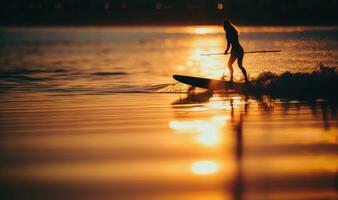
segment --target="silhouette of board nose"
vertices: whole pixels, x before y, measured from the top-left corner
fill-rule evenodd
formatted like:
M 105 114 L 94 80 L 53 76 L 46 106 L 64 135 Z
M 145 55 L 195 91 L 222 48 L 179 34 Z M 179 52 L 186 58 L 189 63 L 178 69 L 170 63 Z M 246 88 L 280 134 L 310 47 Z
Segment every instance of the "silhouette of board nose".
M 197 87 L 212 90 L 231 89 L 236 90 L 240 89 L 245 85 L 244 83 L 240 83 L 227 81 L 214 79 L 210 79 L 206 78 L 196 77 L 181 75 L 173 75 L 173 78 L 178 81 L 185 84 L 195 87 Z

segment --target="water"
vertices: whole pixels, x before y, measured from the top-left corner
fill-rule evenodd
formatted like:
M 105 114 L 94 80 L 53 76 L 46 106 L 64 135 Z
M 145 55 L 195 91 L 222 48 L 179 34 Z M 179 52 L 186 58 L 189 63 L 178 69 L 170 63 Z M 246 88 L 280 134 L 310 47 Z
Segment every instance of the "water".
M 171 27 L 167 28 L 151 27 L 117 28 L 2 28 L 0 32 L 0 63 L 2 91 L 13 89 L 17 91 L 47 92 L 88 93 L 98 93 L 155 91 L 163 84 L 173 83 L 171 76 L 175 74 L 195 75 L 213 78 L 218 78 L 229 73 L 226 67 L 226 56 L 200 56 L 201 53 L 223 52 L 225 48 L 224 33 L 220 27 Z M 321 63 L 327 66 L 338 67 L 338 27 L 288 27 L 284 28 L 278 27 L 271 28 L 265 27 L 258 28 L 248 27 L 240 27 L 241 32 L 240 37 L 246 51 L 280 49 L 282 53 L 256 54 L 249 54 L 245 57 L 244 64 L 250 76 L 254 78 L 263 71 L 269 71 L 280 73 L 287 71 L 295 72 L 312 71 Z M 235 66 L 235 78 L 238 80 L 242 79 L 239 69 Z
M 237 94 L 212 94 L 202 91 L 196 94 L 185 94 L 186 86 L 177 83 L 171 78 L 172 74 L 183 74 L 219 78 L 225 71 L 225 57 L 202 57 L 201 53 L 223 52 L 225 45 L 222 30 L 217 27 L 146 27 L 88 28 L 2 28 L 0 34 L 0 128 L 1 132 L 0 151 L 0 192 L 3 199 L 193 199 L 336 199 L 337 155 L 337 112 L 336 103 L 325 99 L 315 99 L 304 101 L 293 99 L 274 99 L 264 96 L 258 99 Z M 282 53 L 246 55 L 244 64 L 253 78 L 262 71 L 283 72 L 310 72 L 321 63 L 327 66 L 338 67 L 338 29 L 334 27 L 240 27 L 242 43 L 246 50 L 282 49 Z M 243 78 L 236 67 L 236 80 Z

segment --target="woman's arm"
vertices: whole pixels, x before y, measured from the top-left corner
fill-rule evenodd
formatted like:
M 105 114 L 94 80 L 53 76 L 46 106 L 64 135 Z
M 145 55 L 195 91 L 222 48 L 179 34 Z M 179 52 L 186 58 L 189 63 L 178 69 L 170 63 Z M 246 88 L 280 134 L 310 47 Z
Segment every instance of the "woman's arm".
M 224 54 L 227 54 L 231 45 L 229 41 L 228 34 L 226 34 L 227 46 L 225 51 Z

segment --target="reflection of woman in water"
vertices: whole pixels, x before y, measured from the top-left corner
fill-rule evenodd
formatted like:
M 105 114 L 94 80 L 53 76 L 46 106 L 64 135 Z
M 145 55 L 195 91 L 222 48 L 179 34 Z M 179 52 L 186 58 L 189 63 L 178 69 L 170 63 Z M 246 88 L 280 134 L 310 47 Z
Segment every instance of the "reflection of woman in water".
M 226 33 L 227 45 L 225 52 L 225 54 L 227 54 L 231 45 L 231 55 L 228 63 L 228 67 L 230 72 L 230 81 L 233 82 L 233 69 L 232 65 L 235 61 L 237 58 L 238 65 L 242 72 L 245 78 L 246 83 L 248 83 L 249 82 L 246 71 L 242 64 L 244 55 L 244 51 L 242 47 L 239 42 L 237 29 L 235 27 L 229 20 L 225 19 L 224 24 L 224 29 Z

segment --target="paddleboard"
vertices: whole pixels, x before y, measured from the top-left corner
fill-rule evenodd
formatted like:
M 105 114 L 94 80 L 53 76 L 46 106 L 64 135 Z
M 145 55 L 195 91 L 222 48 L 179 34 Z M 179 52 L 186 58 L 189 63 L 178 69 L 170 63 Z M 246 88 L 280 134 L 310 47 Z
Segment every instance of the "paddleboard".
M 232 89 L 236 90 L 237 89 L 241 89 L 241 88 L 246 85 L 243 83 L 233 82 L 221 80 L 204 78 L 199 77 L 195 77 L 182 75 L 173 75 L 173 78 L 178 81 L 182 83 L 187 84 L 191 86 L 196 87 L 213 90 L 228 89 Z

